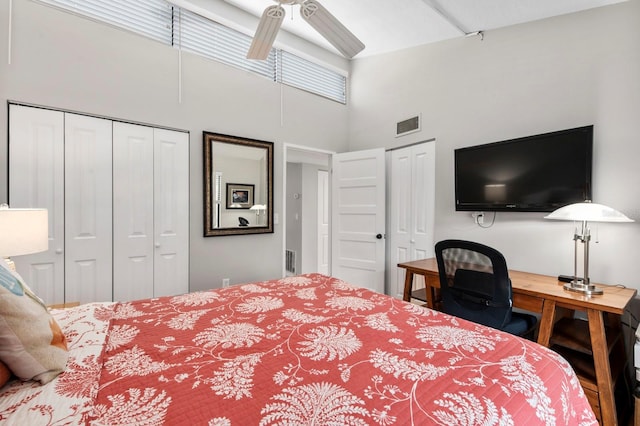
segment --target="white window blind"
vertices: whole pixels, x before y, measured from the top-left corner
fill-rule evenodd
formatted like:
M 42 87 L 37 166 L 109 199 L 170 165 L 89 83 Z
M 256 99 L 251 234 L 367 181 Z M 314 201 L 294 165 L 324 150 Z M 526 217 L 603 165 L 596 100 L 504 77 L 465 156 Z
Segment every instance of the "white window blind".
M 336 72 L 304 59 L 285 51 L 279 50 L 278 80 L 285 84 L 314 93 L 319 94 L 342 103 L 346 103 L 346 77 Z
M 275 76 L 275 55 L 273 48 L 266 61 L 246 60 L 246 54 L 251 43 L 251 38 L 239 32 L 183 9 L 174 13 L 174 45 L 191 52 L 199 54 L 232 66 L 253 72 L 274 80 Z
M 171 45 L 172 35 L 171 21 L 172 11 L 172 6 L 163 0 L 45 0 L 39 1 L 46 3 L 116 26 L 127 29 L 158 41 Z

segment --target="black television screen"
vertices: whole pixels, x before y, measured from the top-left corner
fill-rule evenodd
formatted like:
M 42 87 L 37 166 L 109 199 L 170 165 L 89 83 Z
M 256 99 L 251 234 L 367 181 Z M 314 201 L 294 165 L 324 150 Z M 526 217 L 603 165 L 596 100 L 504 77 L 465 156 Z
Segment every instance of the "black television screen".
M 565 205 L 591 199 L 593 125 L 578 128 L 559 131 L 476 146 L 462 148 L 454 150 L 455 164 L 455 198 L 457 211 L 499 211 L 550 212 Z

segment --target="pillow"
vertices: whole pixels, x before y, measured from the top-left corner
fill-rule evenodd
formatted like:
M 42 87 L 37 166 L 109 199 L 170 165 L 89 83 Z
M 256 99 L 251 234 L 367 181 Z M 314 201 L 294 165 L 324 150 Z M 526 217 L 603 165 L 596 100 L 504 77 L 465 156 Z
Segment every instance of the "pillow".
M 8 368 L 4 363 L 0 361 L 0 388 L 9 381 L 12 375 L 11 371 Z
M 16 272 L 10 270 L 3 258 L 0 262 L 0 361 L 4 362 L 14 375 L 24 380 L 35 380 L 44 384 L 50 381 L 65 369 L 68 356 L 66 338 L 42 301 L 33 293 Z

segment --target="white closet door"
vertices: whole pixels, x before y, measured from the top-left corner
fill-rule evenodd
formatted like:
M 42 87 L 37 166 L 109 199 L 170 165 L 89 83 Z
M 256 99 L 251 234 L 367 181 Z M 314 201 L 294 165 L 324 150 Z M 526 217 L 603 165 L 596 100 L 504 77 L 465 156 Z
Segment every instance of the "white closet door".
M 397 267 L 398 263 L 412 260 L 411 233 L 412 228 L 411 207 L 412 201 L 411 152 L 410 148 L 391 150 L 390 178 L 389 186 L 391 201 L 389 205 L 390 211 L 389 244 L 390 263 L 389 272 L 389 295 L 402 296 L 405 270 Z M 418 276 L 417 280 L 422 278 Z
M 153 174 L 154 160 L 153 128 L 145 126 L 113 122 L 113 148 L 114 236 L 114 280 L 113 284 L 114 300 L 125 301 L 153 297 L 154 267 L 154 215 L 153 210 L 154 178 Z
M 188 292 L 189 260 L 189 133 L 158 129 L 154 129 L 154 223 L 155 229 L 154 280 L 154 297 L 174 295 Z
M 397 267 L 397 263 L 432 257 L 434 256 L 434 210 L 435 188 L 435 142 L 428 142 L 405 148 L 391 151 L 391 169 L 389 186 L 391 198 L 390 209 L 389 256 L 390 254 L 389 294 L 399 297 L 403 297 L 405 270 Z M 418 276 L 415 280 L 416 287 L 423 284 L 423 278 Z
M 9 109 L 9 205 L 15 208 L 47 208 L 49 225 L 49 245 L 47 251 L 30 255 L 13 257 L 17 270 L 28 284 L 47 304 L 64 303 L 64 146 L 64 116 L 62 112 L 10 104 Z
M 65 301 L 77 301 L 82 303 L 94 301 L 112 301 L 112 121 L 104 119 L 67 113 L 65 117 L 65 279 Z
M 411 184 L 412 190 L 411 204 L 412 214 L 411 230 L 412 238 L 412 260 L 435 257 L 434 244 L 435 246 L 434 235 L 435 171 L 435 141 L 414 146 L 411 151 L 412 163 L 411 167 L 412 173 L 412 180 Z

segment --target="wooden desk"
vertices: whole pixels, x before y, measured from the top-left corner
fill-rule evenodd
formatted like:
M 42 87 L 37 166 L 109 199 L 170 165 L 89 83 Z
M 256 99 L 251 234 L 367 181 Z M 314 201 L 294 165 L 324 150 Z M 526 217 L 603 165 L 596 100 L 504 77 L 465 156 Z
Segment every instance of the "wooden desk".
M 624 347 L 621 334 L 620 317 L 637 291 L 633 289 L 602 285 L 605 291 L 603 295 L 589 297 L 581 294 L 565 291 L 562 284 L 556 277 L 512 270 L 508 270 L 512 282 L 514 307 L 541 314 L 537 343 L 548 347 L 555 342 L 554 328 L 564 314 L 577 310 L 587 312 L 589 338 L 585 337 L 587 327 L 584 327 L 583 339 L 590 343 L 590 347 L 584 350 L 593 358 L 593 370 L 595 370 L 595 380 L 576 371 L 583 387 L 599 420 L 605 425 L 617 425 L 617 416 L 614 395 L 614 379 L 611 368 L 610 354 L 614 347 L 621 347 L 621 355 L 624 356 Z M 423 276 L 425 281 L 427 306 L 433 309 L 435 305 L 435 289 L 440 287 L 437 262 L 435 258 L 399 263 L 397 266 L 406 270 L 403 300 L 410 302 L 413 284 L 413 279 L 416 274 Z M 608 319 L 609 323 L 604 320 L 609 313 Z M 622 372 L 623 367 L 617 369 Z

